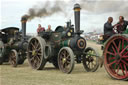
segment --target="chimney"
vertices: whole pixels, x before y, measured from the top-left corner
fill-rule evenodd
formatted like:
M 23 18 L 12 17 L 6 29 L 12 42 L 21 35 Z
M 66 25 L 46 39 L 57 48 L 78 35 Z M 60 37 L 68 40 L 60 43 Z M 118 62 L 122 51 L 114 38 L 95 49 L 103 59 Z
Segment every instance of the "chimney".
M 81 9 L 79 4 L 75 4 L 74 7 L 74 12 L 75 24 L 75 32 L 78 34 L 80 34 L 80 11 Z
M 22 32 L 22 36 L 24 40 L 26 36 L 26 28 L 27 16 L 26 15 L 22 17 L 21 20 Z

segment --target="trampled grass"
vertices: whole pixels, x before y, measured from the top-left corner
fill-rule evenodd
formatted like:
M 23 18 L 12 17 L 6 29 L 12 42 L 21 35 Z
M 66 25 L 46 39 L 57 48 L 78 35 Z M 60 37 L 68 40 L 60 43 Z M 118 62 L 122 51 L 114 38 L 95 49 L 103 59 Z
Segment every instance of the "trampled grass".
M 44 70 L 39 70 L 41 71 L 33 70 L 28 64 L 28 62 L 27 59 L 23 65 L 20 65 L 16 68 L 11 67 L 9 64 L 5 64 L 0 66 L 0 85 L 127 85 L 128 83 L 127 81 L 123 81 L 115 80 L 109 77 L 109 76 L 105 70 L 104 67 L 100 68 L 95 72 L 85 72 L 85 70 L 83 66 L 83 64 L 75 64 L 75 67 L 72 73 L 70 74 L 66 74 L 62 73 L 59 69 L 55 69 L 52 64 L 49 64 L 49 63 L 46 65 Z M 94 48 L 98 51 L 101 56 L 102 52 L 100 49 L 100 45 L 96 45 L 96 44 L 92 42 L 87 42 L 88 46 L 90 46 Z

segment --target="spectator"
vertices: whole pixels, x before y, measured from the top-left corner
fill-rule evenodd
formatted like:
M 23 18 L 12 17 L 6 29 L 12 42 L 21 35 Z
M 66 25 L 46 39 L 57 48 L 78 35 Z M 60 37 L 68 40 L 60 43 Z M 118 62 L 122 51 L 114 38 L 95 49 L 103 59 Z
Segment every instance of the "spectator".
M 39 35 L 39 32 L 41 32 L 45 31 L 45 28 L 40 26 L 42 25 L 40 24 L 38 24 L 37 32 Z
M 124 20 L 124 17 L 123 16 L 119 16 L 119 22 L 116 24 L 119 24 L 121 26 L 120 29 L 122 32 L 126 30 L 128 25 L 128 21 Z
M 108 20 L 104 25 L 104 35 L 108 36 L 112 36 L 114 34 L 113 30 L 114 26 L 112 26 L 113 18 L 111 17 L 109 17 Z
M 51 27 L 51 25 L 48 25 L 48 30 L 47 28 L 46 32 L 52 32 Z

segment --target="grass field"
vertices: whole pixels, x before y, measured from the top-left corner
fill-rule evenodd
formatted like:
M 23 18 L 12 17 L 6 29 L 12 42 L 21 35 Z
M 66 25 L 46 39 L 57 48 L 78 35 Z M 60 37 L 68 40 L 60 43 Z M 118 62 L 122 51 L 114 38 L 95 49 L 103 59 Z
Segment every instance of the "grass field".
M 100 68 L 95 72 L 85 72 L 85 71 L 82 64 L 75 64 L 75 67 L 72 73 L 70 74 L 65 74 L 60 71 L 59 70 L 54 68 L 52 64 L 47 64 L 44 70 L 39 71 L 35 70 L 32 69 L 28 64 L 27 59 L 24 64 L 19 66 L 16 68 L 11 67 L 9 64 L 5 64 L 0 66 L 0 85 L 128 85 L 128 83 L 127 81 L 123 81 L 115 80 L 109 77 L 109 76 L 105 70 L 104 67 Z M 102 52 L 100 49 L 100 45 L 96 45 L 95 43 L 89 41 L 88 43 L 87 41 L 88 46 L 90 46 L 96 49 L 101 56 Z

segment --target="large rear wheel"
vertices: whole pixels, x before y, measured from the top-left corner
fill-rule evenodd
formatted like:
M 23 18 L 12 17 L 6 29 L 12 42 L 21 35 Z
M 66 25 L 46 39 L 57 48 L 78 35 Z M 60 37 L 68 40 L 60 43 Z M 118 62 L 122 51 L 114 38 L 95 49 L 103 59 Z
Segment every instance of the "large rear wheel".
M 44 51 L 46 43 L 44 39 L 40 37 L 35 37 L 31 38 L 31 39 L 28 44 L 28 59 L 29 63 L 33 69 L 35 69 L 39 70 L 43 69 L 46 63 L 46 61 L 44 57 Z
M 122 80 L 127 80 L 128 78 L 128 37 L 124 35 L 116 35 L 112 37 L 107 41 L 107 42 L 105 46 L 104 53 L 103 52 L 104 58 L 104 65 L 106 70 L 111 77 L 115 79 Z
M 74 54 L 72 50 L 70 50 L 72 49 L 68 47 L 64 47 L 60 49 L 58 56 L 58 61 L 59 69 L 63 72 L 68 74 L 71 73 L 74 67 Z

